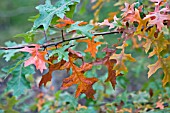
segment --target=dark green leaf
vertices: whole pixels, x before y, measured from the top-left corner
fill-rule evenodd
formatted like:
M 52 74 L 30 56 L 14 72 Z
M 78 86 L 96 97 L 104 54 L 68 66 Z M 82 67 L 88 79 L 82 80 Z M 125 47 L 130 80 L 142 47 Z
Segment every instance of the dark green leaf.
M 35 29 L 39 27 L 41 25 L 43 26 L 45 30 L 47 30 L 51 22 L 51 19 L 52 21 L 54 15 L 58 16 L 56 17 L 64 18 L 64 17 L 66 13 L 66 11 L 70 11 L 70 10 L 69 6 L 72 5 L 76 5 L 74 4 L 80 2 L 80 0 L 62 0 L 58 1 L 55 5 L 52 5 L 50 0 L 46 0 L 46 1 L 45 5 L 40 5 L 35 8 L 38 10 L 39 10 L 40 14 L 39 18 L 34 21 L 34 24 L 33 29 Z
M 81 33 L 82 34 L 86 35 L 88 37 L 92 37 L 93 35 L 93 34 L 89 32 L 89 31 L 93 29 L 93 26 L 88 24 L 84 26 L 79 26 L 78 24 L 82 22 L 78 21 L 76 23 L 72 24 L 70 28 L 67 29 L 67 33 L 68 32 L 75 30 Z

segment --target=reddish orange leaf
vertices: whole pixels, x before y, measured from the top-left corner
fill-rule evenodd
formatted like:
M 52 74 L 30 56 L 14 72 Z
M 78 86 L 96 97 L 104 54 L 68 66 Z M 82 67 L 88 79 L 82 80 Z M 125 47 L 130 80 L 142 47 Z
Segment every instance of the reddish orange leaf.
M 45 64 L 46 62 L 49 63 L 51 63 L 44 58 L 47 53 L 46 51 L 39 51 L 40 47 L 41 46 L 37 44 L 33 44 L 32 45 L 36 47 L 34 48 L 30 48 L 26 47 L 20 50 L 21 51 L 25 52 L 29 52 L 32 56 L 26 61 L 25 61 L 24 65 L 25 67 L 31 64 L 34 64 L 35 65 L 37 70 L 39 69 L 41 72 L 42 73 L 44 69 L 47 69 Z
M 61 61 L 55 64 L 51 64 L 49 65 L 49 69 L 48 73 L 47 73 L 44 75 L 43 75 L 39 84 L 39 87 L 42 86 L 43 83 L 45 87 L 47 85 L 45 84 L 49 81 L 51 81 L 52 77 L 52 75 L 53 71 L 57 70 L 61 70 L 61 66 L 67 62 L 65 60 L 61 60 Z M 57 59 L 57 57 L 53 57 L 53 55 L 49 60 L 50 62 L 54 62 L 52 61 Z
M 116 82 L 116 72 L 117 71 L 113 70 L 113 68 L 116 62 L 116 60 L 110 60 L 110 57 L 114 52 L 115 54 L 115 50 L 110 49 L 106 47 L 107 48 L 105 48 L 101 51 L 106 52 L 106 56 L 102 59 L 97 59 L 94 63 L 93 61 L 93 65 L 101 65 L 102 64 L 106 66 L 108 70 L 108 76 L 106 80 L 104 81 L 107 82 L 111 82 L 113 88 L 115 88 Z
M 94 37 L 93 35 L 92 40 L 88 39 L 81 40 L 77 40 L 77 42 L 86 42 L 88 44 L 88 48 L 85 50 L 83 51 L 86 52 L 90 52 L 93 58 L 94 57 L 95 59 L 97 50 L 96 48 L 97 46 L 102 44 L 102 42 L 96 42 L 93 40 L 97 37 L 95 35 Z
M 65 19 L 60 19 L 56 21 L 60 23 L 55 25 L 55 26 L 59 28 L 66 27 L 64 26 L 70 25 L 74 23 L 74 21 L 68 18 L 63 18 Z
M 113 70 L 113 67 L 116 62 L 115 60 L 110 60 L 110 58 L 111 54 L 115 53 L 115 50 L 109 50 L 108 48 L 104 48 L 103 51 L 106 52 L 106 57 L 102 60 L 104 60 L 103 64 L 104 62 L 104 65 L 106 65 L 108 69 L 108 76 L 106 80 L 104 81 L 106 82 L 110 81 L 112 85 L 113 88 L 115 88 L 116 82 L 116 72 L 117 71 Z
M 49 65 L 49 69 L 48 73 L 47 73 L 44 75 L 43 75 L 39 84 L 39 88 L 43 83 L 45 87 L 47 85 L 45 84 L 49 81 L 51 81 L 52 77 L 52 75 L 53 71 L 58 70 L 68 69 L 68 71 L 71 67 L 68 66 L 70 65 L 68 61 L 67 64 L 65 60 L 61 60 L 61 61 L 55 64 L 51 64 Z M 82 59 L 82 55 L 78 52 L 75 51 L 71 49 L 68 49 L 69 55 L 69 57 L 72 62 L 78 58 Z M 49 59 L 50 62 L 54 62 L 52 61 L 57 59 L 58 58 L 53 56 Z M 88 67 L 85 68 L 83 69 L 91 68 L 90 65 L 85 65 L 87 64 L 83 65 Z
M 87 22 L 81 22 L 77 25 L 82 26 L 88 24 Z
M 93 77 L 94 78 L 87 78 L 84 76 L 84 72 L 90 69 L 91 69 L 92 65 L 93 64 L 88 64 L 86 63 L 80 67 L 80 68 L 75 65 L 71 60 L 70 63 L 69 62 L 66 68 L 72 68 L 73 72 L 72 71 L 72 75 L 67 78 L 64 79 L 63 82 L 61 89 L 65 89 L 75 84 L 79 85 L 78 86 L 75 96 L 76 97 L 77 97 L 81 94 L 83 93 L 86 94 L 87 98 L 94 98 L 95 91 L 93 90 L 92 85 L 96 82 L 97 82 L 98 79 Z
M 164 109 L 164 107 L 163 102 L 158 101 L 157 103 L 156 101 L 156 108 L 163 109 Z

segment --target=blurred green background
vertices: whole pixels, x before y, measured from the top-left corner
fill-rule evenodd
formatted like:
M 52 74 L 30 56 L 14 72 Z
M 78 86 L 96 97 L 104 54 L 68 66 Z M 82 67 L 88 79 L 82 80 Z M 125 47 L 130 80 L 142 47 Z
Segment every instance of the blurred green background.
M 23 33 L 27 31 L 31 28 L 33 24 L 30 22 L 28 20 L 29 17 L 34 15 L 38 13 L 34 6 L 36 6 L 44 1 L 40 0 L 28 0 L 30 1 L 24 0 L 1 0 L 0 3 L 0 44 L 1 46 L 5 44 L 3 43 L 10 40 L 13 40 L 17 41 L 18 40 L 13 37 L 17 34 L 22 33 Z

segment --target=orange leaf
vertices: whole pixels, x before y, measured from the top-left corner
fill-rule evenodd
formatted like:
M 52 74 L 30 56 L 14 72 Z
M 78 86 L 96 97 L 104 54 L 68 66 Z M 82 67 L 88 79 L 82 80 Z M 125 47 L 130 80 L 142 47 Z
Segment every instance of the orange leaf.
M 65 19 L 60 19 L 56 21 L 60 23 L 55 25 L 55 26 L 59 28 L 66 27 L 64 26 L 70 25 L 74 23 L 74 21 L 68 18 L 63 18 Z
M 101 44 L 103 43 L 101 42 L 96 42 L 93 40 L 97 37 L 95 35 L 94 37 L 93 35 L 92 40 L 88 39 L 81 40 L 77 40 L 77 42 L 86 42 L 88 44 L 88 48 L 85 50 L 83 51 L 86 52 L 90 52 L 93 58 L 94 57 L 95 59 L 97 50 L 96 47 Z
M 108 19 L 109 21 L 113 20 L 113 19 L 116 15 L 118 12 L 112 12 L 110 13 L 109 14 L 109 18 Z
M 81 22 L 77 25 L 82 26 L 88 24 L 87 22 Z

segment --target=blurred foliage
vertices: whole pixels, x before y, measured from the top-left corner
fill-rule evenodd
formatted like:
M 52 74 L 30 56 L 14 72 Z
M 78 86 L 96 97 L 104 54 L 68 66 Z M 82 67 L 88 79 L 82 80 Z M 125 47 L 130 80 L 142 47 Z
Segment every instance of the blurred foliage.
M 25 54 L 21 54 L 16 51 L 12 50 L 6 51 L 8 55 L 4 56 L 6 61 L 2 60 L 2 65 L 1 63 L 2 71 L 0 77 L 0 113 L 19 113 L 17 112 L 26 113 L 32 113 L 36 112 L 45 113 L 49 112 L 50 113 L 87 113 L 91 112 L 96 113 L 100 112 L 103 113 L 110 113 L 114 112 L 121 113 L 136 113 L 140 112 L 155 113 L 166 113 L 170 112 L 170 86 L 168 85 L 164 88 L 162 87 L 161 78 L 160 76 L 163 72 L 159 71 L 153 76 L 148 79 L 147 76 L 147 72 L 148 70 L 147 65 L 155 61 L 156 57 L 149 59 L 147 58 L 146 53 L 142 51 L 142 48 L 132 49 L 133 44 L 130 40 L 128 43 L 129 45 L 126 50 L 127 53 L 131 53 L 136 58 L 138 62 L 134 63 L 128 62 L 126 64 L 129 70 L 129 72 L 124 75 L 117 78 L 117 84 L 114 91 L 110 83 L 103 84 L 107 76 L 107 71 L 106 67 L 102 66 L 93 66 L 92 70 L 85 73 L 87 77 L 98 77 L 99 81 L 94 84 L 94 89 L 97 90 L 95 96 L 95 100 L 87 99 L 83 94 L 79 98 L 75 98 L 73 92 L 75 90 L 75 86 L 63 91 L 56 89 L 61 86 L 55 84 L 61 84 L 61 82 L 64 77 L 60 77 L 64 74 L 62 73 L 57 75 L 53 74 L 53 78 L 52 85 L 47 84 L 47 87 L 38 88 L 37 84 L 38 84 L 41 75 L 38 72 L 34 73 L 34 69 L 31 65 L 25 69 L 24 68 L 21 74 L 20 71 L 22 69 L 23 61 L 7 62 L 12 66 L 7 68 L 3 65 L 11 58 L 15 59 L 14 53 L 21 57 L 29 55 Z M 43 0 L 32 0 L 28 1 L 22 0 L 1 0 L 0 5 L 0 30 L 1 46 L 5 43 L 6 46 L 12 46 L 18 44 L 14 42 L 21 42 L 19 37 L 24 37 L 26 42 L 32 40 L 30 35 L 35 35 L 33 34 L 20 34 L 16 36 L 18 38 L 13 38 L 16 34 L 21 33 L 27 32 L 31 28 L 34 23 L 27 21 L 29 17 L 37 14 L 36 6 L 44 2 Z M 90 2 L 90 0 L 81 0 L 81 2 L 77 7 L 76 12 L 73 17 L 73 20 L 79 20 L 90 21 L 95 18 L 95 14 L 96 9 L 90 9 L 95 4 Z M 119 8 L 123 6 L 124 2 L 127 1 L 132 4 L 134 0 L 116 0 L 114 1 L 110 0 L 110 2 L 104 2 L 102 7 L 99 13 L 98 21 L 100 22 L 109 17 L 109 13 L 117 11 L 118 15 L 120 10 Z M 117 38 L 111 38 L 114 37 L 120 37 L 120 35 L 112 34 L 113 35 L 104 36 L 104 40 L 107 40 L 109 46 L 113 44 L 118 42 Z M 79 50 L 83 50 L 85 47 L 80 44 L 74 49 Z M 106 55 L 98 52 L 96 57 L 103 57 Z M 6 91 L 10 91 L 10 87 L 14 87 L 13 94 Z M 91 54 L 87 55 L 85 60 L 89 60 Z M 161 110 L 158 104 L 163 106 L 165 108 Z M 26 92 L 24 90 L 31 87 L 31 89 Z M 15 63 L 18 63 L 15 67 L 11 65 Z M 58 34 L 51 31 L 49 32 L 52 34 Z M 99 47 L 99 51 L 105 47 Z M 60 57 L 68 57 L 66 54 Z M 18 98 L 16 98 L 12 95 L 18 95 Z M 149 5 L 149 2 L 143 1 L 148 5 Z M 105 31 L 109 30 L 106 27 L 104 30 Z M 12 72 L 16 73 L 13 75 L 10 74 Z M 45 40 L 39 40 L 40 43 Z M 9 74 L 10 75 L 9 76 L 5 74 L 5 72 Z M 34 16 L 30 18 L 34 20 Z M 78 60 L 76 64 L 79 64 Z

